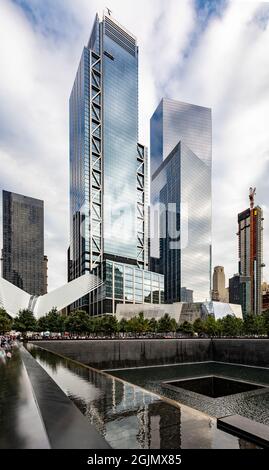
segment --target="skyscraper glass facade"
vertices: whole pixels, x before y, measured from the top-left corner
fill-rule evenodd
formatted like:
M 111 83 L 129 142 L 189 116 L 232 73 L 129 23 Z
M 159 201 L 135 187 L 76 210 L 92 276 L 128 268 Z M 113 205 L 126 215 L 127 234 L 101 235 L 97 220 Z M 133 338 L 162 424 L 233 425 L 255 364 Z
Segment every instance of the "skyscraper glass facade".
M 103 112 L 104 120 L 104 185 L 105 189 L 104 212 L 104 253 L 132 259 L 136 261 L 137 256 L 136 229 L 136 169 L 137 165 L 136 158 L 138 138 L 138 49 L 135 38 L 120 27 L 107 16 L 104 23 L 103 46 L 104 50 L 103 61 L 103 90 L 105 103 Z
M 148 270 L 148 153 L 146 147 L 138 143 L 138 48 L 136 38 L 108 15 L 104 14 L 102 22 L 96 17 L 88 45 L 84 48 L 70 99 L 70 246 L 68 258 L 68 276 L 69 280 L 97 269 L 103 275 L 103 267 L 106 260 L 136 266 L 141 269 Z M 99 314 L 104 310 L 101 306 Z
M 239 274 L 235 274 L 229 281 L 229 302 L 232 304 L 237 304 L 241 305 L 242 309 L 243 317 L 245 317 L 251 313 L 251 281 L 250 277 L 244 276 L 240 276 Z
M 162 100 L 151 120 L 151 206 L 151 245 L 152 269 L 157 266 L 156 270 L 165 275 L 165 302 L 188 301 L 192 290 L 193 301 L 203 301 L 209 298 L 211 287 L 211 110 L 192 105 L 171 100 Z
M 47 280 L 45 274 L 44 247 L 44 205 L 43 201 L 17 194 L 6 191 L 3 192 L 3 278 L 32 295 L 42 295 L 46 293 L 47 289 Z
M 83 274 L 90 269 L 90 250 L 89 227 L 89 216 L 90 172 L 89 149 L 90 122 L 89 120 L 90 98 L 89 71 L 89 65 L 91 58 L 88 50 L 84 48 L 70 99 L 70 184 L 70 232 L 71 236 L 70 245 L 69 268 L 69 281 Z
M 262 310 L 262 291 L 261 287 L 262 283 L 263 253 L 263 239 L 262 235 L 263 231 L 263 210 L 258 206 L 252 209 L 248 209 L 238 215 L 238 223 L 239 273 L 241 277 L 250 279 L 250 288 L 245 290 L 241 304 L 249 306 L 247 313 L 260 314 Z
M 179 141 L 183 141 L 196 156 L 207 164 L 211 169 L 212 163 L 212 126 L 211 109 L 170 99 L 163 98 L 153 115 L 150 124 L 151 130 L 150 134 L 151 152 L 151 174 L 152 176 L 163 160 L 168 156 L 178 143 Z

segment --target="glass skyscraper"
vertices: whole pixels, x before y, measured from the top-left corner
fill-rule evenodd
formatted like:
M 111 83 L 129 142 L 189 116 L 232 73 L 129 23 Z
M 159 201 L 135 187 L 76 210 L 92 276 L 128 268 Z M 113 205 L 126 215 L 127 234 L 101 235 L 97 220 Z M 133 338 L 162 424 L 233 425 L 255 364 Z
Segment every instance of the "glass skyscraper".
M 235 274 L 232 278 L 229 279 L 229 302 L 232 304 L 237 304 L 241 305 L 242 309 L 243 317 L 248 316 L 251 312 L 251 278 L 248 276 L 243 276 L 239 274 Z
M 38 296 L 47 293 L 47 276 L 46 271 L 47 257 L 44 257 L 44 205 L 43 201 L 6 191 L 3 191 L 3 249 L 2 253 L 3 261 L 3 270 L 2 274 L 3 278 L 32 295 Z
M 251 207 L 238 215 L 238 239 L 239 261 L 239 271 L 240 279 L 247 279 L 249 283 L 241 295 L 241 303 L 244 315 L 250 314 L 259 315 L 262 311 L 262 270 L 264 266 L 263 261 L 263 210 L 258 206 L 254 207 Z
M 212 162 L 212 134 L 211 113 L 210 109 L 169 99 L 163 99 L 151 118 L 151 263 L 152 269 L 165 275 L 165 301 L 169 303 L 175 302 L 203 301 L 209 298 L 211 290 L 211 184 Z
M 83 51 L 70 99 L 70 243 L 68 265 L 68 279 L 72 280 L 88 272 L 93 272 L 100 275 L 104 281 L 103 287 L 91 295 L 91 299 L 82 299 L 79 305 L 85 308 L 90 301 L 90 312 L 94 314 L 114 313 L 116 303 L 128 301 L 128 295 L 117 295 L 114 289 L 111 296 L 106 294 L 110 292 L 109 281 L 105 281 L 111 266 L 108 261 L 117 265 L 112 273 L 119 273 L 123 265 L 148 271 L 148 155 L 146 147 L 138 143 L 138 48 L 136 38 L 109 15 L 104 14 L 102 21 L 96 16 L 89 42 Z M 113 280 L 113 287 L 118 281 L 118 277 Z

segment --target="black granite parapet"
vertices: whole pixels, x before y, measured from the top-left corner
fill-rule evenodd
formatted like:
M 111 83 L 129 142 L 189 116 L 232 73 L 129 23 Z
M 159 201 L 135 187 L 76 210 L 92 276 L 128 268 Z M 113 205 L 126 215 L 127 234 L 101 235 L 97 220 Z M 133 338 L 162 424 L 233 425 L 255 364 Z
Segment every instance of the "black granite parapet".
M 269 448 L 269 426 L 249 419 L 245 417 L 238 415 L 233 415 L 217 419 L 217 426 L 219 429 L 234 435 L 248 440 L 263 448 Z

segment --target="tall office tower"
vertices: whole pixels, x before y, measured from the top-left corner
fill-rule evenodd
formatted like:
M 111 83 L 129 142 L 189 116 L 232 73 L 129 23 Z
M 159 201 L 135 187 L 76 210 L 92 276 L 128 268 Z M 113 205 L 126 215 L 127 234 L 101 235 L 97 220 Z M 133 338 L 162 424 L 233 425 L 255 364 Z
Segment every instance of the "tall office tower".
M 70 99 L 70 247 L 68 255 L 68 279 L 72 280 L 88 272 L 92 272 L 101 276 L 105 284 L 89 298 L 81 299 L 79 306 L 87 309 L 90 301 L 90 314 L 115 313 L 116 303 L 133 302 L 152 299 L 152 288 L 161 288 L 162 278 L 148 272 L 148 161 L 147 148 L 138 143 L 138 48 L 136 38 L 109 15 L 104 14 L 102 22 L 96 17 L 89 42 L 83 51 Z
M 44 205 L 43 201 L 6 191 L 3 191 L 3 249 L 2 253 L 3 259 L 3 268 L 2 277 L 8 281 L 32 295 L 42 295 L 46 293 L 46 285 L 44 265 Z
M 193 301 L 203 301 L 209 298 L 211 293 L 211 190 L 212 156 L 212 134 L 211 109 L 168 99 L 162 99 L 151 119 L 151 268 L 165 275 L 165 301 L 170 302 L 187 301 L 186 292 L 193 291 Z
M 212 300 L 215 301 L 223 302 L 227 303 L 229 302 L 228 295 L 228 290 L 225 286 L 225 278 L 224 267 L 220 266 L 216 266 L 214 269 L 213 277 L 213 281 Z
M 238 215 L 238 237 L 239 259 L 239 275 L 250 278 L 250 292 L 245 294 L 249 296 L 249 300 L 250 308 L 250 313 L 255 314 L 260 314 L 262 310 L 262 291 L 261 287 L 262 283 L 262 268 L 264 267 L 263 260 L 263 210 L 258 206 L 254 207 L 254 198 L 256 189 L 250 188 L 250 208 L 246 210 Z
M 251 284 L 250 277 L 244 276 L 240 276 L 239 274 L 235 274 L 229 281 L 229 304 L 238 304 L 242 306 L 242 312 L 244 317 L 251 313 L 250 294 Z

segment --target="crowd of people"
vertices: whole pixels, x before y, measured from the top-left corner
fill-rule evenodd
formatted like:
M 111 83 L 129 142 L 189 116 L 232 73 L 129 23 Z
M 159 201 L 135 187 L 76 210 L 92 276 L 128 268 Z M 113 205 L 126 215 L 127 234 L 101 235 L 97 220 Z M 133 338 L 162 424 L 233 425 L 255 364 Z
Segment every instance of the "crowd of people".
M 12 358 L 12 350 L 14 347 L 16 343 L 15 340 L 15 338 L 10 335 L 3 335 L 5 336 L 0 336 L 0 362 L 4 363 Z

